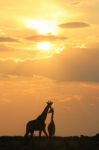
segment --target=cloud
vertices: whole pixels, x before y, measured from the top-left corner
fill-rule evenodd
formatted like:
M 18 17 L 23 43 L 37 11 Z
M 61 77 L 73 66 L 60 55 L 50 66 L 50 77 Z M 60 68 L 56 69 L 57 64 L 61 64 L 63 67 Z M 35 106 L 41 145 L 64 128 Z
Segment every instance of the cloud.
M 39 64 L 40 67 L 41 68 L 36 70 L 38 74 L 40 74 L 56 80 L 59 81 L 80 81 L 95 82 L 99 82 L 99 58 L 98 60 L 99 54 L 99 50 L 97 49 L 87 49 L 79 48 L 77 49 L 71 49 L 65 51 L 59 55 L 55 56 L 51 59 L 42 63 Z M 50 68 L 49 70 L 47 69 Z
M 69 22 L 67 23 L 59 24 L 59 27 L 64 28 L 81 28 L 87 27 L 91 26 L 87 23 L 83 22 Z
M 0 44 L 0 52 L 14 52 L 18 50 L 14 50 L 16 49 L 9 47 L 11 46 L 4 45 L 4 42 L 3 45 L 1 42 Z M 0 56 L 1 58 L 1 53 Z
M 78 5 L 80 2 L 80 0 L 68 0 L 66 1 L 73 5 Z
M 92 41 L 88 43 L 87 42 L 86 47 L 93 48 L 99 48 L 99 42 L 94 42 Z
M 49 35 L 38 35 L 27 37 L 26 38 L 27 40 L 31 40 L 37 42 L 42 41 L 46 41 L 46 40 L 50 41 L 63 40 L 68 39 L 65 37 L 56 36 L 52 35 L 48 34 Z
M 99 50 L 97 49 L 77 48 L 76 49 L 72 49 L 66 50 L 60 54 L 56 55 L 55 55 L 51 58 L 44 60 L 36 60 L 32 61 L 31 59 L 29 62 L 29 60 L 22 62 L 16 62 L 8 60 L 9 61 L 0 61 L 0 73 L 2 73 L 5 75 L 10 75 L 27 76 L 31 76 L 35 75 L 42 76 L 58 81 L 67 81 L 80 82 L 84 81 L 91 82 L 99 82 L 99 58 L 98 60 L 99 54 Z
M 18 40 L 10 37 L 0 37 L 0 42 L 18 42 Z

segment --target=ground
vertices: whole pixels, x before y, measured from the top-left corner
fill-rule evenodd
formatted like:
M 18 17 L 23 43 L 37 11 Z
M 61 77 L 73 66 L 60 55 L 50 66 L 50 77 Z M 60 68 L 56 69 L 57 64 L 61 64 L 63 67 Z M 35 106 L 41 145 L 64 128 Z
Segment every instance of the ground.
M 25 139 L 24 137 L 20 136 L 12 136 L 14 137 L 8 136 L 1 136 L 0 139 L 0 150 L 34 150 L 32 149 L 37 150 L 99 150 L 99 136 L 97 133 L 97 135 L 92 137 L 84 136 L 83 135 L 79 137 L 78 136 L 64 137 L 54 137 L 51 139 L 49 139 L 45 137 L 41 137 L 41 141 L 39 143 L 39 139 L 38 137 L 34 137 L 34 139 L 30 139 L 30 137 Z

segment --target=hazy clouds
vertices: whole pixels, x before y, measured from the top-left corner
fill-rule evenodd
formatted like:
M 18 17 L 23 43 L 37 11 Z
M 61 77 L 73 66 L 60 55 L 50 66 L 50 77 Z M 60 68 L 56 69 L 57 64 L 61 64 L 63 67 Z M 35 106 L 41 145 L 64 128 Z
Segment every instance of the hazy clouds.
M 99 132 L 99 42 L 99 0 L 40 0 L 4 0 L 0 0 L 0 73 L 0 135 L 24 135 L 26 123 L 28 120 L 35 119 L 42 111 L 45 106 L 46 101 L 50 100 L 54 100 L 55 116 L 55 121 L 57 128 L 57 135 L 68 136 L 84 134 L 87 135 L 93 135 Z M 42 22 L 44 19 L 56 26 L 56 31 L 55 35 L 49 34 L 45 36 L 38 33 L 38 30 L 32 29 L 32 21 Z M 54 45 L 51 52 L 58 49 L 63 48 L 60 54 L 56 54 L 56 50 L 53 56 L 49 54 L 46 56 L 52 56 L 45 59 L 45 53 L 37 50 L 37 42 L 43 42 L 47 39 L 53 45 Z
M 99 82 L 99 50 L 95 48 L 95 49 L 78 48 L 75 49 L 71 49 L 65 50 L 60 54 L 55 55 L 51 58 L 43 60 L 33 60 L 35 61 L 29 60 L 29 59 L 22 62 L 17 62 L 9 60 L 3 61 L 1 59 L 0 64 L 0 73 L 6 75 L 11 75 L 26 76 L 30 76 L 37 75 L 47 77 L 51 79 L 53 79 L 57 81 L 84 81 L 95 82 Z
M 87 27 L 91 26 L 87 23 L 83 22 L 68 22 L 66 23 L 60 24 L 59 27 L 64 28 L 81 28 Z
M 18 42 L 18 40 L 14 38 L 8 37 L 0 37 L 0 42 Z
M 58 40 L 65 40 L 66 38 L 67 37 L 58 36 L 47 34 L 49 35 L 38 35 L 27 37 L 25 38 L 28 40 L 35 41 L 36 42 L 47 41 L 51 41 L 52 42 Z

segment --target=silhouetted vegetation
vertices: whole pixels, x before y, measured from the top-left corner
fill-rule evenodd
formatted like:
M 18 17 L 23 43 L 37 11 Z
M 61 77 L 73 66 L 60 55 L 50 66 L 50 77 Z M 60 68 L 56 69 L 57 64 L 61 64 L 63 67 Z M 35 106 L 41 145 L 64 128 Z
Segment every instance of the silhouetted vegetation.
M 31 139 L 30 137 L 25 138 L 21 136 L 1 136 L 0 139 L 0 150 L 34 150 L 32 149 L 37 150 L 99 150 L 99 134 L 96 134 L 96 135 L 92 137 L 81 135 L 80 137 L 76 136 L 64 137 L 52 137 L 51 139 L 46 137 L 41 137 L 41 139 L 39 142 L 39 137 L 35 137 Z

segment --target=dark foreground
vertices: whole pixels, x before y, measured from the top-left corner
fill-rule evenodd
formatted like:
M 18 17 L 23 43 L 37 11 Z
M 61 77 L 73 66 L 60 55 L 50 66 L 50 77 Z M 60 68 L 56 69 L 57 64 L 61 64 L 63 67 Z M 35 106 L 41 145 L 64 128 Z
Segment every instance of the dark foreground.
M 35 138 L 31 140 L 30 138 L 25 139 L 24 137 L 18 136 L 12 136 L 14 137 L 8 136 L 1 136 L 0 139 L 0 150 L 99 150 L 99 134 L 96 134 L 98 135 L 92 137 L 84 136 L 76 137 L 78 136 L 68 137 L 54 137 L 51 139 L 47 139 L 46 137 L 42 137 L 41 140 L 40 144 L 39 142 L 39 138 L 37 137 L 33 137 Z

